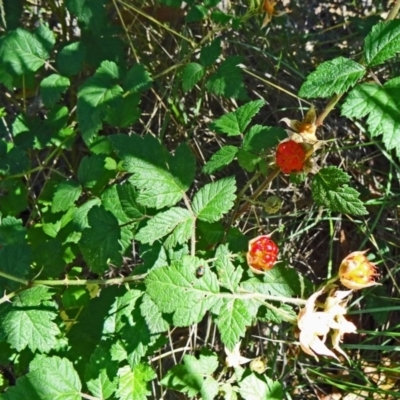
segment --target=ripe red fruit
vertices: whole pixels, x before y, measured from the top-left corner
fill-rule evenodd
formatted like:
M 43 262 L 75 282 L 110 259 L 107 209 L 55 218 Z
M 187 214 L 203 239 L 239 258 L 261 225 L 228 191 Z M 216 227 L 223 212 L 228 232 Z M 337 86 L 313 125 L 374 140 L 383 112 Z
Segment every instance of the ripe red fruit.
M 300 172 L 304 170 L 305 163 L 306 159 L 306 152 L 302 144 L 297 142 L 293 140 L 289 140 L 282 142 L 278 145 L 276 153 L 276 163 L 283 173 L 287 174 L 295 172 Z
M 277 246 L 273 240 L 269 236 L 265 235 L 262 235 L 255 238 L 250 241 L 247 254 L 247 261 L 250 268 L 253 272 L 258 273 L 262 273 L 272 268 L 276 261 L 279 250 Z

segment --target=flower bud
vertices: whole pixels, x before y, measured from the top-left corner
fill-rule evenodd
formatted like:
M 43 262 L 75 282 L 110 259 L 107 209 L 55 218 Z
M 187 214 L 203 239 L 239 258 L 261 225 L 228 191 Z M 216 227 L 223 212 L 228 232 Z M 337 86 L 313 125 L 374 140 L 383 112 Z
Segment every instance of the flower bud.
M 249 241 L 249 245 L 247 254 L 246 258 L 249 266 L 252 271 L 257 274 L 261 274 L 266 271 L 272 268 L 276 261 L 279 250 L 277 246 L 273 240 L 271 240 L 269 236 L 265 235 L 261 235 Z
M 366 251 L 356 251 L 344 258 L 339 268 L 339 277 L 343 286 L 353 290 L 357 290 L 376 285 L 379 284 L 374 281 L 377 274 L 375 265 L 367 259 L 365 255 Z
M 283 203 L 281 199 L 277 196 L 274 195 L 267 198 L 264 204 L 264 210 L 270 214 L 274 214 L 278 212 L 281 208 Z

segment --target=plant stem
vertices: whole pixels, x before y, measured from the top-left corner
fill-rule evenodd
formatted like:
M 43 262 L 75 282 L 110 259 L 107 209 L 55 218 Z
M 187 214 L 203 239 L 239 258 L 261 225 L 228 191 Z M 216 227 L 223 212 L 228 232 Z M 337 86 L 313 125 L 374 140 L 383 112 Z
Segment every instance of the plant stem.
M 389 21 L 395 19 L 395 18 L 399 12 L 400 8 L 400 0 L 397 0 L 395 4 L 391 10 L 386 18 L 386 21 Z

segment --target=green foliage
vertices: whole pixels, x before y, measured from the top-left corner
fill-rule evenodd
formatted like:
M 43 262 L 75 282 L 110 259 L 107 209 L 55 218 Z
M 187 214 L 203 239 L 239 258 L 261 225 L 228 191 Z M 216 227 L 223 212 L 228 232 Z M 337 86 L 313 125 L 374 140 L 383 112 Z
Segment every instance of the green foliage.
M 320 170 L 313 180 L 311 189 L 313 197 L 317 204 L 323 206 L 327 207 L 332 211 L 355 215 L 364 215 L 368 213 L 359 197 L 359 193 L 355 190 L 347 185 L 351 177 L 336 167 L 328 167 Z
M 400 158 L 400 128 L 398 116 L 398 112 L 400 108 L 400 104 L 397 93 L 400 87 L 400 78 L 394 78 L 382 86 L 371 83 L 366 83 L 356 86 L 348 95 L 342 107 L 342 114 L 352 119 L 368 116 L 367 120 L 368 130 L 373 138 L 382 134 L 383 142 L 388 150 L 394 149 Z
M 307 98 L 320 97 L 324 98 L 329 97 L 335 94 L 340 94 L 345 92 L 359 81 L 364 75 L 366 71 L 363 66 L 352 60 L 343 57 L 339 57 L 329 61 L 325 62 L 318 66 L 315 72 L 311 73 L 307 78 L 306 82 L 300 87 L 299 95 Z
M 298 95 L 307 98 L 347 97 L 341 106 L 342 116 L 355 120 L 365 117 L 369 135 L 400 155 L 399 99 L 400 82 L 395 64 L 386 63 L 399 53 L 399 20 L 377 23 L 365 38 L 362 61 L 338 56 L 330 60 L 306 55 L 320 65 L 307 76 L 312 64 L 289 58 L 280 32 L 289 31 L 287 22 L 276 29 L 274 16 L 267 38 L 251 23 L 262 4 L 252 1 L 247 8 L 214 0 L 188 1 L 184 14 L 181 0 L 156 1 L 150 8 L 111 0 L 72 0 L 32 4 L 18 0 L 4 0 L 0 2 L 0 215 L 0 375 L 1 400 L 77 400 L 83 398 L 119 400 L 162 398 L 171 389 L 201 399 L 282 399 L 291 396 L 282 379 L 274 334 L 289 344 L 297 340 L 293 333 L 299 311 L 312 291 L 297 266 L 319 262 L 297 247 L 297 238 L 308 232 L 306 213 L 318 224 L 337 213 L 359 216 L 367 214 L 365 203 L 371 204 L 370 179 L 361 194 L 351 187 L 353 174 L 330 164 L 338 161 L 328 139 L 323 151 L 319 143 L 310 143 L 305 130 L 320 127 L 303 120 L 297 136 L 320 168 L 289 177 L 282 175 L 276 165 L 276 148 L 289 134 L 278 125 L 280 118 L 299 106 L 286 94 L 300 86 L 299 77 L 305 78 Z M 271 232 L 280 247 L 279 259 L 272 269 L 258 274 L 247 266 L 246 251 L 250 238 Z M 283 204 L 275 215 L 265 215 L 264 202 L 277 193 Z M 248 361 L 262 357 L 268 354 L 268 369 L 260 375 Z M 266 90 L 260 90 L 261 75 L 277 81 Z M 314 218 L 314 201 L 324 218 Z M 363 82 L 366 72 L 373 74 L 374 82 Z M 391 173 L 399 168 L 392 158 Z M 375 180 L 378 191 L 383 180 Z

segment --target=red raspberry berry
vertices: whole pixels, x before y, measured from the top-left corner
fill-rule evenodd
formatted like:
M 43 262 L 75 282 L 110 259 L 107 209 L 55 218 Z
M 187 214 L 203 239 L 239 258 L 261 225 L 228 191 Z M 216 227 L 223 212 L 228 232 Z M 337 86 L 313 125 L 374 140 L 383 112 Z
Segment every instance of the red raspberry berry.
M 301 143 L 296 142 L 293 140 L 289 140 L 280 143 L 277 148 L 276 155 L 276 163 L 283 173 L 288 174 L 294 172 L 300 172 L 304 170 L 305 163 L 306 159 L 306 152 L 304 148 Z
M 268 270 L 272 268 L 276 261 L 279 250 L 277 246 L 273 240 L 272 241 L 268 235 L 262 235 L 250 240 L 247 255 L 247 261 L 250 268 L 253 272 L 257 273 L 261 273 Z

